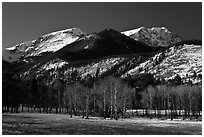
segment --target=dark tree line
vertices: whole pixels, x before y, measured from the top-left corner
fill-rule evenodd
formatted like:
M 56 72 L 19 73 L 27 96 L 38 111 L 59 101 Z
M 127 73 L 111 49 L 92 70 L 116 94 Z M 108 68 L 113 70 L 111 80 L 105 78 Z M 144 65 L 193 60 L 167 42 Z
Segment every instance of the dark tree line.
M 166 116 L 167 116 L 172 119 L 178 116 L 183 116 L 183 118 L 194 116 L 200 116 L 200 112 L 202 111 L 202 90 L 200 86 L 194 85 L 190 86 L 190 85 L 167 86 L 168 85 L 160 85 L 153 87 L 154 86 L 149 86 L 142 94 L 142 101 L 146 111 L 145 115 L 154 115 L 160 117 L 162 112 Z M 154 112 L 149 112 L 148 110 L 152 111 Z
M 44 113 L 69 114 L 70 117 L 77 116 L 88 119 L 90 115 L 93 116 L 97 116 L 114 119 L 129 117 L 127 110 L 131 110 L 144 109 L 144 116 L 155 116 L 159 117 L 162 115 L 172 118 L 181 115 L 184 117 L 199 116 L 202 108 L 202 93 L 200 85 L 182 85 L 181 80 L 179 76 L 175 77 L 175 79 L 168 83 L 165 83 L 154 78 L 152 74 L 148 74 L 146 73 L 137 75 L 133 77 L 129 76 L 124 80 L 111 76 L 103 78 L 98 77 L 99 70 L 98 69 L 95 76 L 88 75 L 82 79 L 76 70 L 65 76 L 67 78 L 62 78 L 62 73 L 58 72 L 55 77 L 55 80 L 45 75 L 28 81 L 22 81 L 12 78 L 12 74 L 3 74 L 3 112 L 19 112 L 21 107 L 21 111 L 35 112 Z

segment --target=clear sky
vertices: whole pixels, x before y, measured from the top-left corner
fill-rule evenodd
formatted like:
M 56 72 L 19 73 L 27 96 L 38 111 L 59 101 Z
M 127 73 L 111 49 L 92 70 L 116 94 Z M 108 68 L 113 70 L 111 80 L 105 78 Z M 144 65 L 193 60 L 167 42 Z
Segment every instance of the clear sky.
M 202 39 L 202 3 L 177 3 L 179 2 L 171 3 L 162 3 L 156 2 L 152 3 L 148 2 L 144 3 L 140 3 L 136 2 L 132 3 L 101 3 L 97 2 L 93 3 L 88 2 L 86 3 L 71 3 L 69 2 L 65 3 L 59 2 L 61 3 L 30 3 L 21 3 L 23 2 L 16 3 L 12 3 L 4 2 L 2 5 L 2 48 L 9 47 L 18 44 L 22 42 L 29 41 L 37 38 L 46 33 L 67 28 L 76 27 L 87 33 L 96 32 L 100 31 L 106 28 L 112 28 L 116 30 L 121 31 L 137 28 L 142 26 L 146 27 L 161 26 L 165 26 L 171 31 L 181 36 L 185 39 Z

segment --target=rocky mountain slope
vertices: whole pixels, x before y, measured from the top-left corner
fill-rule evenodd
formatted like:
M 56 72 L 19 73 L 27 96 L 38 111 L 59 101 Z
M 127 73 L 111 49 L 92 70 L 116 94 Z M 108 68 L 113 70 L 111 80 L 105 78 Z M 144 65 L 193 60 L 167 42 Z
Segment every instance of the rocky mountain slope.
M 66 80 L 72 75 L 76 75 L 82 79 L 89 75 L 93 77 L 105 77 L 109 75 L 125 78 L 130 75 L 133 76 L 143 73 L 151 73 L 158 79 L 163 79 L 167 81 L 173 78 L 177 75 L 179 75 L 184 83 L 190 80 L 194 83 L 201 83 L 201 77 L 194 77 L 202 74 L 202 53 L 201 42 L 185 42 L 181 42 L 181 37 L 174 35 L 165 28 L 155 28 L 151 29 L 141 28 L 124 32 L 121 33 L 111 29 L 107 29 L 97 33 L 86 34 L 79 29 L 74 28 L 70 29 L 59 31 L 44 35 L 36 40 L 20 44 L 6 49 L 8 54 L 4 55 L 3 68 L 5 72 L 8 68 L 15 73 L 17 77 L 24 79 L 42 78 L 47 80 L 51 83 L 58 79 Z M 136 40 L 132 39 L 133 36 L 139 36 Z M 158 41 L 155 46 L 154 41 Z M 147 40 L 151 40 L 148 43 Z
M 67 29 L 50 33 L 42 36 L 35 40 L 22 43 L 8 48 L 3 52 L 3 59 L 7 61 L 12 62 L 19 61 L 20 59 L 24 59 L 28 57 L 35 56 L 40 56 L 44 53 L 52 52 L 50 53 L 52 53 L 72 43 L 78 39 L 83 35 L 85 35 L 86 34 L 79 29 L 77 28 L 69 28 L 71 29 Z
M 156 79 L 164 79 L 166 82 L 174 78 L 178 75 L 181 77 L 183 83 L 186 83 L 190 81 L 194 84 L 201 82 L 201 78 L 202 72 L 202 54 L 201 45 L 187 45 L 185 44 L 178 47 L 171 47 L 151 57 L 147 56 L 136 55 L 128 56 L 115 56 L 103 58 L 97 60 L 93 60 L 88 63 L 82 63 L 78 65 L 77 63 L 71 63 L 68 61 L 57 58 L 45 63 L 41 66 L 36 66 L 21 74 L 21 77 L 26 78 L 26 76 L 29 80 L 30 76 L 42 77 L 46 74 L 54 80 L 58 75 L 58 73 L 63 73 L 60 78 L 65 79 L 74 72 L 77 72 L 80 78 L 84 79 L 87 75 L 91 75 L 93 77 L 97 76 L 102 77 L 110 75 L 118 76 L 125 79 L 128 75 L 133 76 L 143 73 L 150 73 L 154 75 Z
M 167 28 L 163 27 L 155 27 L 149 28 L 141 27 L 139 28 L 122 32 L 122 34 L 123 34 L 132 38 L 136 40 L 141 41 L 150 46 L 158 47 L 159 46 L 163 47 L 167 47 L 178 42 L 181 42 L 182 40 L 183 39 L 179 36 L 170 32 Z
M 135 68 L 131 69 L 121 76 L 124 77 L 128 75 L 134 75 L 140 73 L 150 73 L 154 74 L 155 77 L 164 79 L 166 81 L 172 79 L 178 75 L 179 75 L 184 83 L 189 81 L 189 80 L 193 82 L 194 84 L 197 83 L 201 82 L 201 76 L 199 77 L 195 77 L 201 75 L 202 75 L 202 45 L 198 45 L 190 44 L 192 45 L 185 44 L 174 47 L 171 47 L 155 55 L 144 62 L 135 67 Z

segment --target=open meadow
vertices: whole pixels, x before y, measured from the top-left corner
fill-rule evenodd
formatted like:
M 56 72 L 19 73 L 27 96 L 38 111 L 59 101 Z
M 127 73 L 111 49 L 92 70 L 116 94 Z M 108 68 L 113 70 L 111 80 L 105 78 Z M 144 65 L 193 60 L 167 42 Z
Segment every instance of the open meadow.
M 144 118 L 135 118 L 137 117 L 132 118 L 115 120 L 99 118 L 100 117 L 89 117 L 89 119 L 83 119 L 77 116 L 72 116 L 74 117 L 70 119 L 69 115 L 49 114 L 29 113 L 23 113 L 13 114 L 9 113 L 7 114 L 3 114 L 2 119 L 2 135 L 11 134 L 24 134 L 28 135 L 32 134 L 39 135 L 63 135 L 61 134 L 68 135 L 85 135 L 89 134 L 96 135 L 162 135 L 160 134 L 173 135 L 181 134 L 183 135 L 187 134 L 202 135 L 202 123 L 203 122 L 199 121 L 179 120 L 179 119 L 171 121 L 170 119 L 164 120 L 153 118 L 154 119 Z

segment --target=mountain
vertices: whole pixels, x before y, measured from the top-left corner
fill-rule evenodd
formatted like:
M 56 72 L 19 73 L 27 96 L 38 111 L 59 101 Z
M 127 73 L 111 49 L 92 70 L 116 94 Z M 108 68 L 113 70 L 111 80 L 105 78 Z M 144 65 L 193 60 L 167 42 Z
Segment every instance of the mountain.
M 150 47 L 143 43 L 132 39 L 112 29 L 107 29 L 97 33 L 85 34 L 72 43 L 70 43 L 58 50 L 57 51 L 41 55 L 35 56 L 31 52 L 30 56 L 24 56 L 24 58 L 19 59 L 16 66 L 16 70 L 25 76 L 30 76 L 37 75 L 37 72 L 47 73 L 46 72 L 48 69 L 43 70 L 43 68 L 60 68 L 65 65 L 67 67 L 71 67 L 75 66 L 79 64 L 89 65 L 96 60 L 101 60 L 97 63 L 101 64 L 100 61 L 105 62 L 107 67 L 109 60 L 103 58 L 110 58 L 112 62 L 112 56 L 117 56 L 122 61 L 123 56 L 131 56 L 135 54 L 142 56 L 149 56 L 162 49 L 163 48 L 157 47 Z M 23 60 L 27 60 L 31 59 L 33 60 L 30 62 L 26 62 Z M 113 66 L 109 64 L 111 68 Z M 34 53 L 36 52 L 34 49 Z
M 48 62 L 44 63 L 41 65 L 31 68 L 27 71 L 21 73 L 21 77 L 29 79 L 33 76 L 37 77 L 41 77 L 45 76 L 51 78 L 53 82 L 54 82 L 58 76 L 58 73 L 61 73 L 61 79 L 66 79 L 71 73 L 77 72 L 80 78 L 84 79 L 87 75 L 91 75 L 93 77 L 97 76 L 99 77 L 103 77 L 111 75 L 123 78 L 127 78 L 129 76 L 133 77 L 139 75 L 137 74 L 149 73 L 154 75 L 156 79 L 163 80 L 167 82 L 172 79 L 179 75 L 181 78 L 183 83 L 187 83 L 191 80 L 193 84 L 200 83 L 202 82 L 200 75 L 202 75 L 202 49 L 201 45 L 196 45 L 192 44 L 190 45 L 184 44 L 177 47 L 173 46 L 158 52 L 157 54 L 153 54 L 147 55 L 143 54 L 119 55 L 113 55 L 91 60 L 79 61 L 72 62 L 58 58 L 53 59 Z
M 181 42 L 183 39 L 179 36 L 171 32 L 166 28 L 164 27 L 155 27 L 149 28 L 141 27 L 139 28 L 122 32 L 121 33 L 127 36 L 128 36 L 133 39 L 136 40 L 143 42 L 146 44 L 150 46 L 159 47 L 167 47 L 178 42 Z
M 26 55 L 26 49 L 30 47 L 32 48 L 31 45 L 32 47 L 33 43 L 35 43 L 36 40 L 32 40 L 34 41 L 30 41 L 19 44 L 5 49 L 2 53 L 3 57 L 3 60 L 10 62 L 14 62 L 19 60 L 20 58 L 24 56 L 25 53 Z
M 166 81 L 170 80 L 174 78 L 178 75 L 181 77 L 183 83 L 186 83 L 190 81 L 194 84 L 196 83 L 200 83 L 201 82 L 202 70 L 202 46 L 200 42 L 200 44 L 195 42 L 193 42 L 197 44 L 185 44 L 190 42 L 187 41 L 181 44 L 181 42 L 178 46 L 174 46 L 170 47 L 148 59 L 134 68 L 129 70 L 124 74 L 121 76 L 124 77 L 128 75 L 134 75 L 140 73 L 151 73 L 156 77 L 160 79 L 164 79 Z
M 161 118 L 161 110 L 168 110 L 172 107 L 174 111 L 181 110 L 185 110 L 185 114 L 192 113 L 192 116 L 184 115 L 184 118 L 188 117 L 198 117 L 202 109 L 202 96 L 202 41 L 198 40 L 176 40 L 171 37 L 171 42 L 161 38 L 159 39 L 154 35 L 144 34 L 144 37 L 150 37 L 149 42 L 130 37 L 140 32 L 143 28 L 128 31 L 124 34 L 112 29 L 108 29 L 98 32 L 87 34 L 76 28 L 72 28 L 46 34 L 33 41 L 25 42 L 15 46 L 5 49 L 7 54 L 3 56 L 2 67 L 2 100 L 4 111 L 19 112 L 19 106 L 28 108 L 28 111 L 33 111 L 41 113 L 53 113 L 60 114 L 65 112 L 69 112 L 70 118 L 74 115 L 82 114 L 87 120 L 89 115 L 94 116 L 102 116 L 105 118 L 113 118 L 117 119 L 122 116 L 122 118 L 127 118 L 126 110 L 135 110 L 140 109 L 147 110 L 145 116 L 150 116 L 148 112 L 153 108 L 157 109 L 157 116 Z M 151 41 L 159 41 L 158 45 L 152 45 Z M 174 118 L 174 114 L 170 114 L 164 114 L 169 117 Z M 162 28 L 165 33 L 173 34 Z
M 156 28 L 147 29 L 143 27 L 138 29 L 127 31 L 121 33 L 112 29 L 106 29 L 102 31 L 88 34 L 84 33 L 80 29 L 74 28 L 64 30 L 50 33 L 42 36 L 36 40 L 19 44 L 5 50 L 9 53 L 4 56 L 3 67 L 4 72 L 7 70 L 15 72 L 16 76 L 22 79 L 28 79 L 38 78 L 49 79 L 50 83 L 54 82 L 58 78 L 65 80 L 73 74 L 78 75 L 82 80 L 88 75 L 94 77 L 96 76 L 102 78 L 111 75 L 123 78 L 127 78 L 129 76 L 135 76 L 142 73 L 151 73 L 158 79 L 163 79 L 166 81 L 170 80 L 177 75 L 179 75 L 184 83 L 190 80 L 194 83 L 200 83 L 201 81 L 200 77 L 195 77 L 195 74 L 200 76 L 202 71 L 201 56 L 202 54 L 201 41 L 185 41 L 170 32 L 165 28 Z M 148 37 L 151 41 L 159 41 L 159 45 L 153 45 L 144 41 L 130 38 L 137 35 L 143 34 L 139 38 Z M 167 36 L 169 38 L 160 38 L 156 37 L 158 31 L 158 35 Z M 153 33 L 154 30 L 157 33 Z
M 71 29 L 67 29 L 46 34 L 42 36 L 35 40 L 26 42 L 16 45 L 12 47 L 6 48 L 6 49 L 3 53 L 3 59 L 10 62 L 13 62 L 21 60 L 27 61 L 29 61 L 25 59 L 32 56 L 40 56 L 45 53 L 52 53 L 59 50 L 60 49 L 69 44 L 72 43 L 78 39 L 83 35 L 85 35 L 86 34 L 79 29 L 77 28 L 69 28 Z
M 92 34 L 87 35 L 81 38 L 75 42 L 61 49 L 55 53 L 53 54 L 56 56 L 63 59 L 72 61 L 75 60 L 83 60 L 94 59 L 98 58 L 112 55 L 127 54 L 139 54 L 155 52 L 163 48 L 158 47 L 149 47 L 145 44 L 141 42 L 137 41 L 134 40 L 126 36 L 121 34 L 121 33 L 111 29 L 107 29 L 100 32 Z

